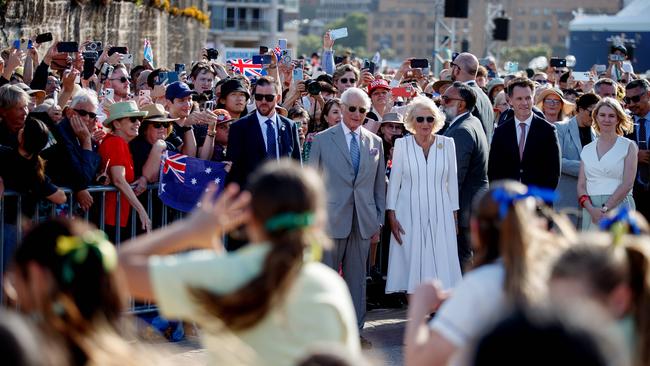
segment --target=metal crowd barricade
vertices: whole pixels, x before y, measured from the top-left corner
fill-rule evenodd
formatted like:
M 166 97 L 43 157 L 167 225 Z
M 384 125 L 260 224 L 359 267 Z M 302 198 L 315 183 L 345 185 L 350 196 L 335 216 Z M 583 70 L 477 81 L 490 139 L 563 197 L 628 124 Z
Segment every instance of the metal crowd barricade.
M 93 198 L 93 207 L 89 210 L 80 215 L 75 215 L 75 207 L 77 203 L 73 192 L 67 188 L 62 188 L 67 196 L 67 202 L 63 205 L 58 205 L 48 202 L 48 213 L 41 209 L 41 202 L 37 202 L 33 217 L 25 218 L 22 212 L 23 197 L 15 191 L 5 191 L 3 196 L 0 196 L 0 290 L 4 284 L 5 265 L 10 262 L 10 258 L 5 258 L 5 246 L 17 247 L 23 236 L 23 227 L 26 220 L 30 220 L 35 224 L 52 217 L 75 217 L 94 224 L 102 231 L 106 231 L 105 209 L 107 192 L 116 192 L 117 196 L 116 214 L 114 240 L 117 247 L 125 240 L 136 236 L 136 229 L 139 222 L 135 209 L 131 207 L 130 222 L 130 230 L 127 238 L 122 238 L 119 225 L 120 219 L 120 193 L 115 186 L 92 186 L 87 188 Z M 146 191 L 140 197 L 145 194 L 146 200 L 145 208 L 153 224 L 158 223 L 154 228 L 164 226 L 181 217 L 185 214 L 161 203 L 158 211 L 154 205 L 160 185 L 156 183 L 148 186 Z M 155 305 L 148 303 L 136 303 L 133 299 L 129 299 L 129 312 L 134 313 L 140 313 L 155 310 Z M 15 198 L 15 202 L 10 203 L 16 207 L 15 225 L 6 223 L 13 220 L 7 217 L 7 198 Z M 5 243 L 5 233 L 6 229 L 15 230 L 16 243 Z M 90 211 L 96 214 L 92 218 Z M 67 204 L 67 211 L 62 210 Z M 0 296 L 4 302 L 4 296 Z

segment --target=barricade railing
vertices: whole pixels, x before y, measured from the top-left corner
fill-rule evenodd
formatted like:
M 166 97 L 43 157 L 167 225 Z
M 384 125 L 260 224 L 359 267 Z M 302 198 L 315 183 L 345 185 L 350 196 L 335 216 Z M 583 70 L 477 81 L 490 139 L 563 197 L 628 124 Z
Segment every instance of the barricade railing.
M 137 213 L 132 206 L 130 214 L 130 222 L 127 226 L 126 237 L 122 237 L 124 230 L 120 228 L 120 207 L 122 202 L 120 190 L 113 186 L 93 186 L 86 188 L 94 199 L 90 210 L 84 211 L 79 208 L 74 192 L 67 188 L 60 188 L 65 192 L 67 199 L 66 204 L 58 205 L 45 200 L 35 202 L 34 213 L 32 217 L 25 217 L 22 210 L 24 196 L 14 191 L 5 191 L 0 200 L 0 290 L 4 285 L 4 277 L 5 267 L 11 260 L 11 255 L 23 237 L 23 229 L 26 220 L 31 220 L 30 224 L 36 224 L 53 217 L 77 218 L 93 224 L 103 231 L 107 229 L 105 213 L 107 199 L 106 192 L 115 192 L 117 197 L 116 214 L 114 232 L 106 232 L 118 248 L 124 240 L 137 236 L 140 223 Z M 159 187 L 159 183 L 148 185 L 147 190 L 138 197 L 146 210 L 154 228 L 164 226 L 182 217 L 184 213 L 165 205 L 157 198 Z M 137 304 L 132 300 L 130 300 L 129 312 L 136 313 L 149 311 L 156 308 L 151 304 Z M 14 212 L 16 216 L 7 217 L 8 212 Z M 3 303 L 5 296 L 1 296 Z M 15 211 L 11 210 L 15 205 Z

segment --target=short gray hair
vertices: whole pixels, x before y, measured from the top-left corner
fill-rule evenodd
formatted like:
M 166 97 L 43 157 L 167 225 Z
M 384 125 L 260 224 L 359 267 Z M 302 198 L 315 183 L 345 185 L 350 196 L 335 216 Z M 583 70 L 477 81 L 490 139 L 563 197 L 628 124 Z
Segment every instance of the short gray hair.
M 96 109 L 99 103 L 97 96 L 95 92 L 91 90 L 86 89 L 82 89 L 74 95 L 70 103 L 70 107 L 73 108 L 82 103 L 91 103 Z
M 349 105 L 349 99 L 354 96 L 356 96 L 363 100 L 365 109 L 369 109 L 371 105 L 371 100 L 365 91 L 356 87 L 352 87 L 345 90 L 341 96 L 341 103 Z
M 24 91 L 19 87 L 11 84 L 7 84 L 0 87 L 0 109 L 6 109 L 11 108 L 18 104 L 21 101 L 23 101 L 25 105 L 29 104 L 32 98 Z

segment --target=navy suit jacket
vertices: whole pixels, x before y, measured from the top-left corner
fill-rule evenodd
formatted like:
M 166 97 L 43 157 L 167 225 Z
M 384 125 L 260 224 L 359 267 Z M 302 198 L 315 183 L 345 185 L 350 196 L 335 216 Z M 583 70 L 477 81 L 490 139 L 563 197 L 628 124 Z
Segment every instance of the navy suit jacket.
M 252 112 L 231 124 L 228 137 L 228 143 L 226 151 L 226 160 L 232 162 L 232 167 L 226 179 L 227 182 L 234 182 L 238 184 L 242 187 L 246 185 L 249 174 L 253 172 L 266 158 L 266 147 L 257 116 L 256 111 Z M 301 156 L 297 126 L 293 121 L 278 115 L 279 121 L 279 157 L 289 157 L 301 162 Z
M 527 185 L 531 185 L 555 190 L 559 182 L 561 170 L 561 152 L 557 132 L 554 125 L 534 114 L 527 136 L 522 159 L 520 161 L 514 116 L 496 128 L 489 152 L 488 175 L 490 182 L 506 179 L 515 180 Z

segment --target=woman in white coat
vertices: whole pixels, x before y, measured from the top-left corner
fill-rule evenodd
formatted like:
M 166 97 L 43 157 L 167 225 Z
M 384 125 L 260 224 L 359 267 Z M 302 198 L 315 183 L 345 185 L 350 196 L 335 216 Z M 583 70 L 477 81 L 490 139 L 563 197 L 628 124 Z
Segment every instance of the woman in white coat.
M 461 271 L 458 259 L 456 237 L 456 212 L 459 208 L 456 161 L 454 139 L 436 134 L 444 124 L 444 116 L 430 99 L 422 97 L 414 99 L 406 113 L 405 126 L 413 135 L 395 140 L 391 176 L 388 186 L 387 203 L 387 211 L 392 233 L 390 247 L 386 293 L 403 292 L 412 293 L 421 282 L 432 279 L 438 279 L 444 288 L 452 288 L 461 278 Z

